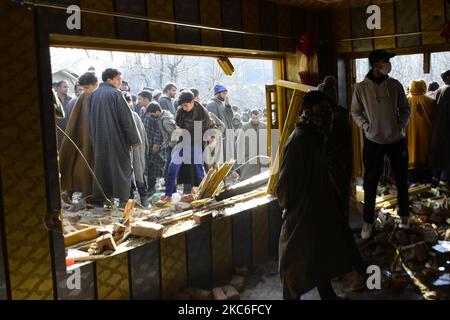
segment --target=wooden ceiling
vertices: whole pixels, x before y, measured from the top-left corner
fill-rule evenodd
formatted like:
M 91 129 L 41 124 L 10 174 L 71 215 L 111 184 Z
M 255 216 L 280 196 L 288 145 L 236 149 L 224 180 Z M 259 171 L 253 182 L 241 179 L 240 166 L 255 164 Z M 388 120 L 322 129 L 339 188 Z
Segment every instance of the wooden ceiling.
M 336 0 L 338 1 L 330 0 L 270 0 L 270 1 L 293 6 L 305 8 L 320 9 L 329 9 L 347 7 L 351 6 L 352 7 L 357 7 L 369 5 L 371 4 L 371 0 Z M 394 0 L 374 0 L 373 4 L 380 4 L 388 2 L 392 2 Z

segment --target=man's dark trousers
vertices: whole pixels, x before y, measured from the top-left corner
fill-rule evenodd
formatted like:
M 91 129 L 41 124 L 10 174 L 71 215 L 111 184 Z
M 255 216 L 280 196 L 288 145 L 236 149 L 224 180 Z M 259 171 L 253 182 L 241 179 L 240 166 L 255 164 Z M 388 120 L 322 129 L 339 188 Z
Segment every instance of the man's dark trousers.
M 364 178 L 364 221 L 371 224 L 374 223 L 374 213 L 378 183 L 383 169 L 384 159 L 385 153 L 388 157 L 394 176 L 397 187 L 399 212 L 397 213 L 401 216 L 409 216 L 408 177 L 408 151 L 405 137 L 393 144 L 379 144 L 371 141 L 364 137 L 363 160 L 365 169 Z

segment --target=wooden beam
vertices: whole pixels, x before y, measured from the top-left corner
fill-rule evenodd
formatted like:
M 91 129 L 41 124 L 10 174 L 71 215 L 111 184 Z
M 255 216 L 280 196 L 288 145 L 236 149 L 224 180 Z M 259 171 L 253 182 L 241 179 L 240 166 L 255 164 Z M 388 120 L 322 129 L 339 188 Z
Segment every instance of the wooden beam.
M 287 53 L 233 48 L 223 48 L 208 46 L 150 42 L 131 40 L 107 39 L 83 36 L 62 35 L 58 34 L 50 34 L 50 44 L 55 47 L 72 48 L 74 47 L 86 49 L 132 52 L 170 54 L 194 56 L 198 56 L 221 57 L 225 55 L 229 57 L 238 58 L 242 58 L 279 60 L 284 58 Z
M 278 86 L 288 89 L 296 90 L 307 93 L 318 88 L 311 86 L 310 86 L 303 84 L 293 82 L 282 80 L 278 80 L 274 83 Z

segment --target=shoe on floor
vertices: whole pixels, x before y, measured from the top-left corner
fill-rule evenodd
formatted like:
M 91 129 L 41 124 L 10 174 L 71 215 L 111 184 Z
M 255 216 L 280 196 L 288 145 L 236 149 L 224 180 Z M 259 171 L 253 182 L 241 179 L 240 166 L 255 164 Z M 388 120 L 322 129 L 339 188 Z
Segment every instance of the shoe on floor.
M 350 289 L 352 292 L 357 292 L 365 290 L 367 287 L 367 276 L 368 275 L 357 272 L 356 271 L 351 280 L 351 284 Z
M 409 216 L 405 216 L 407 217 L 401 217 L 400 219 L 399 228 L 402 229 L 409 229 Z
M 373 223 L 371 224 L 364 222 L 363 223 L 363 224 L 361 232 L 361 237 L 364 241 L 365 240 L 369 239 L 372 235 L 372 233 L 374 225 Z
M 140 201 L 142 206 L 145 208 L 148 208 L 150 203 L 150 198 L 148 197 L 141 197 Z

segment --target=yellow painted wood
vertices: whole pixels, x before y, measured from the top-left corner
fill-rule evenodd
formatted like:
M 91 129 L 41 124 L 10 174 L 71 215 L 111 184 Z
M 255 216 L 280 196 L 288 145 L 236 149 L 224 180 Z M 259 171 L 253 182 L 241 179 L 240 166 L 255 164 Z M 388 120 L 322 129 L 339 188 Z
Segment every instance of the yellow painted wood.
M 88 13 L 81 13 L 81 31 L 83 35 L 87 36 L 107 38 L 115 38 L 115 18 L 111 16 L 107 16 L 103 15 Z M 80 0 L 80 9 L 91 9 L 106 12 L 114 12 L 113 1 L 107 0 Z
M 215 285 L 221 285 L 228 281 L 233 272 L 232 255 L 232 225 L 230 216 L 219 219 L 214 219 L 211 224 L 212 250 L 213 281 Z
M 0 1 L 0 27 L 2 31 L 0 67 L 2 71 L 1 82 L 15 84 L 8 86 L 4 85 L 0 87 L 0 104 L 1 108 L 0 127 L 0 157 L 2 192 L 8 265 L 12 299 L 19 300 L 53 299 L 53 289 L 49 234 L 42 222 L 47 210 L 43 147 L 42 138 L 41 109 L 39 103 L 39 83 L 37 71 L 37 49 L 35 29 L 34 12 L 8 1 Z
M 161 0 L 147 0 L 147 15 L 151 18 L 170 20 L 174 20 L 174 12 L 173 1 Z M 150 41 L 166 43 L 175 43 L 175 27 L 172 25 L 149 22 L 149 37 Z
M 291 15 L 292 7 L 284 5 L 277 5 L 277 12 L 278 34 L 284 36 L 290 36 L 292 27 Z M 290 52 L 295 51 L 295 46 L 294 48 L 295 41 L 291 39 L 278 39 L 278 50 L 281 51 Z
M 162 291 L 162 297 L 165 299 L 173 299 L 176 293 L 187 285 L 187 269 L 186 246 L 186 242 L 185 233 L 181 233 L 169 237 L 161 239 L 161 269 Z
M 445 20 L 445 5 L 444 0 L 420 0 L 420 4 L 421 26 L 423 32 L 426 32 L 422 36 L 422 44 L 425 45 L 442 43 L 446 42 L 445 38 L 440 36 L 440 31 Z
M 99 260 L 96 263 L 97 286 L 98 300 L 126 300 L 130 299 L 129 277 L 128 262 L 128 256 L 126 252 L 118 255 Z
M 381 30 L 374 30 L 374 36 L 390 35 L 395 34 L 395 24 L 394 5 L 393 1 L 379 0 L 372 0 L 373 4 L 380 6 L 381 12 Z M 395 48 L 396 44 L 395 37 L 390 37 L 392 38 L 376 39 L 375 38 L 374 43 L 375 49 L 386 49 Z
M 246 0 L 242 2 L 242 13 L 243 19 L 242 19 L 244 31 L 253 32 L 260 32 L 260 27 L 259 0 Z M 258 36 L 248 35 L 244 35 L 244 47 L 250 49 L 261 49 L 261 38 Z
M 269 245 L 269 226 L 268 205 L 267 204 L 253 208 L 252 213 L 252 233 L 253 255 L 253 265 L 257 265 L 267 261 L 268 257 Z
M 201 24 L 206 26 L 213 27 L 221 27 L 221 18 L 220 13 L 221 11 L 220 0 L 199 0 L 200 14 L 200 18 Z M 218 31 L 204 30 L 201 31 L 202 39 L 202 44 L 207 46 L 211 46 L 222 47 L 222 33 Z
M 332 24 L 335 37 L 333 37 L 337 40 L 336 47 L 338 53 L 344 53 L 351 52 L 352 50 L 351 42 L 342 42 L 338 40 L 342 39 L 346 39 L 351 37 L 350 13 L 349 9 L 346 7 L 333 11 L 333 18 Z
M 50 37 L 51 45 L 57 47 L 75 47 L 89 49 L 94 49 L 113 50 L 129 52 L 151 52 L 165 54 L 179 54 L 193 56 L 205 56 L 220 57 L 224 55 L 236 58 L 245 58 L 277 60 L 280 61 L 284 58 L 286 54 L 282 52 L 278 52 L 255 50 L 232 48 L 225 48 L 191 45 L 138 41 L 118 39 L 109 39 L 90 37 L 67 35 L 60 35 L 52 34 Z

